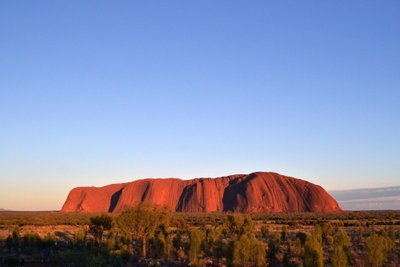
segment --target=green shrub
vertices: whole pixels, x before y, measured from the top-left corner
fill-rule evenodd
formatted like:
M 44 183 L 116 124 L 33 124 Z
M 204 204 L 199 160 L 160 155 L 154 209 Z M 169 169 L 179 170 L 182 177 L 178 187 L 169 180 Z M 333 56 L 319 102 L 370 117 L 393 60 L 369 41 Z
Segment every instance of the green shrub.
M 366 266 L 375 267 L 377 267 L 382 266 L 386 259 L 387 259 L 388 253 L 393 247 L 393 242 L 390 238 L 382 236 L 377 235 L 376 233 L 372 233 L 366 240 L 366 245 L 367 251 L 365 263 Z
M 204 237 L 204 235 L 202 231 L 196 228 L 191 230 L 190 237 L 189 252 L 190 262 L 194 264 L 197 264 L 201 253 L 201 249 Z
M 320 232 L 317 230 L 318 231 L 314 231 L 311 235 L 307 237 L 307 240 L 305 244 L 304 255 L 304 266 L 309 267 L 322 267 L 323 265 L 323 247 L 322 245 Z
M 333 253 L 332 258 L 332 263 L 333 267 L 342 267 L 349 266 L 350 255 L 349 252 L 349 248 L 351 244 L 350 239 L 346 232 L 344 231 L 338 231 L 334 237 L 333 245 L 334 245 Z
M 256 239 L 254 235 L 243 235 L 233 241 L 233 250 L 232 261 L 235 266 L 266 266 L 266 246 L 263 242 Z

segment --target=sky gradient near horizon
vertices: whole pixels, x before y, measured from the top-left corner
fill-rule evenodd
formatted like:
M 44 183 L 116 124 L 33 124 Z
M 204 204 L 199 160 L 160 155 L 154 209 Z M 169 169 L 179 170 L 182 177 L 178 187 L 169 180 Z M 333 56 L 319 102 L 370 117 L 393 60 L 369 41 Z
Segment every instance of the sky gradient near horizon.
M 98 186 L 148 177 L 209 177 L 257 171 L 273 171 L 311 181 L 330 190 L 400 185 L 400 1 L 111 1 L 0 1 L 0 208 L 23 210 L 60 209 L 71 188 L 84 185 Z

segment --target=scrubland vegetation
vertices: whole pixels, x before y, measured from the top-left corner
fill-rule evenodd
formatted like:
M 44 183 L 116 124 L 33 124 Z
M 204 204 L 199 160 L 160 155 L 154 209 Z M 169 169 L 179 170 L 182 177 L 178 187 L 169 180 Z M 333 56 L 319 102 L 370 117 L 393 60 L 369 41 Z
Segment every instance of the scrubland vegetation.
M 370 266 L 399 266 L 400 258 L 400 212 L 354 212 L 332 213 L 273 213 L 251 214 L 215 213 L 170 213 L 165 210 L 140 206 L 130 208 L 119 214 L 81 214 L 50 212 L 0 212 L 0 266 L 20 266 L 22 261 L 27 266 L 190 266 Z

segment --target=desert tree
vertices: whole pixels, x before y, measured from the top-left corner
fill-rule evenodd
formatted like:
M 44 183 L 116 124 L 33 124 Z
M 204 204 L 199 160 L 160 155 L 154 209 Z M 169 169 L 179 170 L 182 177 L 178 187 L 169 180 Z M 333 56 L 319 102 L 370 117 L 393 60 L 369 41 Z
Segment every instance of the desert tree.
M 226 231 L 231 235 L 232 241 L 230 246 L 232 250 L 230 254 L 233 265 L 238 266 L 265 266 L 266 262 L 266 253 L 267 249 L 266 244 L 256 238 L 255 233 L 255 224 L 251 217 L 247 215 L 236 214 L 234 215 L 229 215 L 224 223 L 224 227 Z
M 93 236 L 97 244 L 101 244 L 102 239 L 104 231 L 109 230 L 111 229 L 112 225 L 112 217 L 106 214 L 101 214 L 103 215 L 92 217 L 90 218 L 89 231 Z
M 134 207 L 126 207 L 117 219 L 117 223 L 119 227 L 125 234 L 134 238 L 138 238 L 142 240 L 142 255 L 145 260 L 147 251 L 146 246 L 148 237 L 154 235 L 157 230 L 163 227 L 166 228 L 168 224 L 169 220 L 169 215 L 166 209 L 162 209 L 158 207 L 154 207 L 146 206 L 141 204 Z

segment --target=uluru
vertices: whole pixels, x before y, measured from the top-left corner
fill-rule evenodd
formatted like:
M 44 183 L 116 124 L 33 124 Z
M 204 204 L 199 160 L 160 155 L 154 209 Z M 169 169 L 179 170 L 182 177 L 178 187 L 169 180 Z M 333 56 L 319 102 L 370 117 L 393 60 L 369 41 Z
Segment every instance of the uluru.
M 153 206 L 163 206 L 172 211 L 183 212 L 204 212 L 229 211 L 246 213 L 253 212 L 339 212 L 341 209 L 335 199 L 326 192 L 321 186 L 299 179 L 271 172 L 256 172 L 248 174 L 239 174 L 213 178 L 197 178 L 189 180 L 184 180 L 177 178 L 142 179 L 127 183 L 113 184 L 101 187 L 78 187 L 71 190 L 61 210 L 63 212 L 119 212 L 126 206 L 136 205 L 140 203 Z

